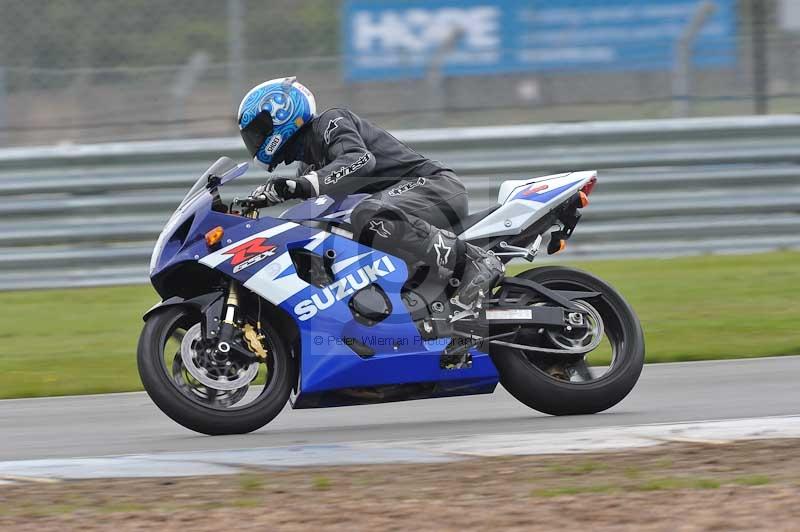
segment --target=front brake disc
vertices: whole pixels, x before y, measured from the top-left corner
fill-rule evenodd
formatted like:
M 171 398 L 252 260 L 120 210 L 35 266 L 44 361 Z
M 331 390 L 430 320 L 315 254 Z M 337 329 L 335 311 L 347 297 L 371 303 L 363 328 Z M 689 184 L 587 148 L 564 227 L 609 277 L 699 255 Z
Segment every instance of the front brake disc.
M 203 365 L 198 361 L 202 358 L 198 350 L 198 345 L 202 339 L 201 325 L 197 323 L 187 331 L 181 343 L 181 356 L 184 366 L 191 376 L 209 388 L 226 391 L 238 389 L 246 386 L 255 379 L 259 368 L 259 361 L 254 361 L 246 367 L 239 368 L 235 373 L 235 377 L 231 378 L 227 375 L 219 374 L 218 368 L 214 367 L 209 368 Z

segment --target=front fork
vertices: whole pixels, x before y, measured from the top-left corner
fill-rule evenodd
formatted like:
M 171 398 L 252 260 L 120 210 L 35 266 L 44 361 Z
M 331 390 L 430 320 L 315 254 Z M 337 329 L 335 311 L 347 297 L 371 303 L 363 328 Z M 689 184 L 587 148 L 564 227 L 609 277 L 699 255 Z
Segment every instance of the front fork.
M 241 310 L 241 287 L 237 281 L 231 280 L 229 285 L 226 299 L 221 314 L 221 321 L 219 329 L 217 350 L 226 354 L 232 349 L 237 353 L 248 358 L 256 357 L 264 361 L 268 355 L 263 343 L 264 339 L 260 318 L 260 306 L 255 327 L 248 322 Z
M 223 318 L 219 326 L 218 338 L 219 342 L 217 348 L 221 352 L 226 353 L 230 351 L 231 345 L 239 328 L 236 320 L 239 312 L 239 287 L 237 281 L 231 280 L 228 287 L 228 291 L 221 318 Z
M 221 317 L 215 317 L 217 321 L 221 318 L 222 320 L 219 325 L 218 336 L 218 350 L 225 352 L 229 351 L 232 344 L 237 345 L 243 331 L 242 327 L 246 321 L 240 317 L 240 289 L 239 282 L 231 278 L 228 287 L 227 295 Z M 244 214 L 245 217 L 257 219 L 259 214 L 257 209 L 252 209 Z M 260 331 L 260 322 L 258 326 Z

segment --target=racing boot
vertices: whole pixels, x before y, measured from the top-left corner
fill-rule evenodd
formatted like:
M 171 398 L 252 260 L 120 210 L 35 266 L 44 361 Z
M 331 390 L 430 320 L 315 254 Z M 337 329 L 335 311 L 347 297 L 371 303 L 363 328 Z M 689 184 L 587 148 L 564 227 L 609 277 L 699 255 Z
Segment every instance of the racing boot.
M 465 253 L 464 243 L 457 238 L 456 235 L 451 232 L 435 228 L 427 224 L 428 235 L 425 239 L 423 246 L 424 250 L 424 256 L 426 263 L 432 266 L 437 266 L 434 269 L 442 280 L 451 279 Z
M 458 288 L 451 300 L 453 304 L 464 309 L 471 309 L 485 297 L 491 294 L 491 290 L 499 283 L 504 274 L 504 265 L 496 256 L 479 247 L 466 243 L 464 256 L 463 271 L 459 280 Z

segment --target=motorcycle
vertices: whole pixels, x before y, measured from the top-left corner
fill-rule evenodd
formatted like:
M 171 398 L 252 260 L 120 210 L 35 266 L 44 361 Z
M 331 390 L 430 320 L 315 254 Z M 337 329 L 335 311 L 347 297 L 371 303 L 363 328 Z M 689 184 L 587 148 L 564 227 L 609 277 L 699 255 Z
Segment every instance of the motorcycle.
M 365 195 L 312 198 L 289 208 L 278 217 L 261 216 L 252 198 L 222 202 L 220 188 L 245 173 L 248 167 L 223 156 L 200 177 L 163 228 L 153 251 L 150 267 L 151 282 L 163 300 L 146 312 L 138 347 L 138 369 L 147 394 L 164 413 L 186 428 L 210 435 L 246 433 L 268 424 L 290 401 L 293 408 L 313 408 L 492 393 L 499 381 L 516 399 L 536 410 L 553 415 L 593 414 L 608 409 L 620 401 L 633 389 L 642 369 L 645 350 L 642 328 L 632 308 L 611 285 L 588 273 L 563 266 L 545 266 L 506 275 L 492 292 L 467 308 L 452 296 L 459 282 L 437 276 L 426 263 L 411 263 L 353 240 L 348 214 Z M 490 251 L 505 263 L 515 258 L 533 262 L 549 232 L 548 254 L 560 252 L 574 231 L 598 179 L 595 171 L 582 171 L 501 183 L 497 204 L 463 220 L 459 238 Z

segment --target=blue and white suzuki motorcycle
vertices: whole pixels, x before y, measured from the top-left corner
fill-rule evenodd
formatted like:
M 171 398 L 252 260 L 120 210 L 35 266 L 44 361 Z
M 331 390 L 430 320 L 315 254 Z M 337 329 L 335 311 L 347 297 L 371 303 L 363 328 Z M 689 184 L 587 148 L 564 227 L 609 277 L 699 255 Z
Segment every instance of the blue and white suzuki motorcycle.
M 245 172 L 248 166 L 222 157 L 197 181 L 163 229 L 151 257 L 150 276 L 163 301 L 144 314 L 145 325 L 138 345 L 138 367 L 145 389 L 160 409 L 182 426 L 207 434 L 248 433 L 270 422 L 290 400 L 294 408 L 342 406 L 452 396 L 492 393 L 498 382 L 525 405 L 553 415 L 596 413 L 612 407 L 629 393 L 640 375 L 644 358 L 644 335 L 634 311 L 611 286 L 590 274 L 560 266 L 541 267 L 504 278 L 494 291 L 468 309 L 450 297 L 456 283 L 439 277 L 425 264 L 408 264 L 390 254 L 353 241 L 348 220 L 349 213 L 362 196 L 312 198 L 289 209 L 277 218 L 261 216 L 248 199 L 223 204 L 219 189 Z M 596 172 L 576 172 L 502 183 L 497 204 L 464 220 L 460 238 L 491 251 L 506 262 L 514 258 L 533 261 L 548 234 L 548 253 L 560 252 L 573 232 L 596 182 Z

